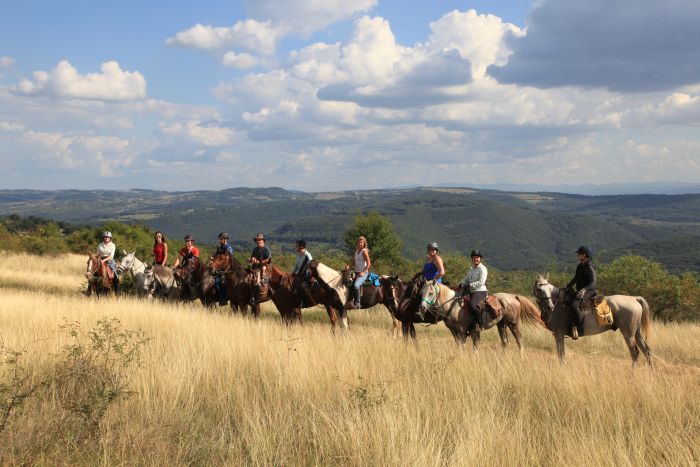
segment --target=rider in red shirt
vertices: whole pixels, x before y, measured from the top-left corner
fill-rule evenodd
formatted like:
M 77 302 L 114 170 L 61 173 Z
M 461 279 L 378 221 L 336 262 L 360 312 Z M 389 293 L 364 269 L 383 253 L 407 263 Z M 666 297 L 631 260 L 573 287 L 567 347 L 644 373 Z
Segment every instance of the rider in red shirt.
M 190 256 L 199 257 L 199 250 L 194 244 L 194 239 L 192 235 L 188 234 L 184 238 L 185 242 L 185 246 L 179 251 L 178 256 L 173 267 L 174 268 L 181 264 L 182 260 Z

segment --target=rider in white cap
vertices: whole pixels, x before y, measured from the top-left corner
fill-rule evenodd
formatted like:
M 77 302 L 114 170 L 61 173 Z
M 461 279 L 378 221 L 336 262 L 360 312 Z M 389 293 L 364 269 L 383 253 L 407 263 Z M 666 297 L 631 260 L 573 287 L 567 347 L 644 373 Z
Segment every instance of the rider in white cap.
M 109 231 L 104 231 L 102 235 L 103 241 L 98 244 L 96 251 L 97 256 L 114 272 L 114 277 L 113 286 L 115 293 L 118 292 L 119 286 L 119 281 L 116 264 L 114 258 L 116 250 L 116 246 L 112 241 L 112 233 Z

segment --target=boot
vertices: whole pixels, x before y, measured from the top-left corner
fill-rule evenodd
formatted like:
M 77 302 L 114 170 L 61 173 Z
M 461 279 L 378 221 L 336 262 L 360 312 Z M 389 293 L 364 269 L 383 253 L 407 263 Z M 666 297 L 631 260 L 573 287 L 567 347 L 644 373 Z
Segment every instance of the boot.
M 358 308 L 357 303 L 357 299 L 358 291 L 353 286 L 351 289 L 349 301 L 346 305 L 345 309 L 354 309 Z

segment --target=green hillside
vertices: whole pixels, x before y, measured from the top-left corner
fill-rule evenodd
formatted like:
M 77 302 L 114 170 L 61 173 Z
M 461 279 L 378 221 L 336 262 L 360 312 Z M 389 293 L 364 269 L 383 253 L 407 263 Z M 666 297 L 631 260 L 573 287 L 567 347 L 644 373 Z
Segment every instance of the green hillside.
M 342 235 L 355 214 L 377 211 L 390 219 L 403 240 L 405 256 L 412 259 L 422 256 L 427 241 L 438 241 L 443 252 L 466 253 L 475 248 L 481 249 L 492 265 L 504 270 L 544 268 L 558 262 L 572 262 L 574 249 L 581 244 L 591 244 L 597 256 L 609 260 L 626 253 L 650 253 L 651 257 L 674 270 L 700 271 L 700 254 L 696 247 L 700 221 L 700 195 L 653 195 L 587 196 L 556 193 L 524 193 L 458 188 L 427 188 L 319 193 L 292 192 L 279 188 L 235 188 L 219 191 L 167 192 L 144 190 L 116 191 L 90 191 L 70 190 L 56 191 L 0 190 L 0 214 L 32 215 L 77 224 L 97 225 L 111 220 L 147 226 L 162 230 L 171 238 L 180 238 L 186 233 L 193 233 L 200 242 L 213 243 L 219 231 L 229 230 L 238 249 L 252 247 L 252 236 L 263 231 L 271 242 L 289 248 L 297 238 L 304 237 L 310 242 L 336 248 L 343 248 Z

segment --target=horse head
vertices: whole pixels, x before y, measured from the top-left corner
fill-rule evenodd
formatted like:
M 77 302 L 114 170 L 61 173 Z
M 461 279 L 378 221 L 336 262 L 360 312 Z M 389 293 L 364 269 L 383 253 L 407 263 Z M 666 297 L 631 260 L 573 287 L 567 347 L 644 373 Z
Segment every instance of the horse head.
M 222 253 L 217 253 L 210 257 L 207 263 L 207 269 L 214 273 L 219 272 L 226 271 L 230 269 L 232 262 L 232 257 L 226 252 Z
M 124 250 L 122 250 L 123 255 L 124 255 L 117 265 L 117 271 L 120 275 L 125 272 L 130 271 L 134 267 L 135 259 L 135 252 L 128 253 Z
M 400 307 L 400 301 L 406 291 L 406 287 L 400 279 L 398 275 L 393 276 L 380 276 L 380 285 L 384 298 L 384 305 L 394 314 L 398 312 Z
M 549 283 L 548 279 L 549 275 L 545 276 L 538 275 L 538 277 L 533 286 L 533 293 L 538 305 L 544 312 L 549 313 L 553 311 L 558 300 L 558 295 L 559 289 L 553 285 Z
M 355 278 L 355 274 L 352 270 L 348 269 L 344 269 L 341 273 L 342 283 L 344 286 L 349 288 L 353 286 L 353 283 Z
M 427 280 L 424 284 L 420 290 L 421 303 L 420 304 L 420 310 L 423 314 L 430 309 L 436 307 L 439 296 L 439 285 L 433 280 Z

